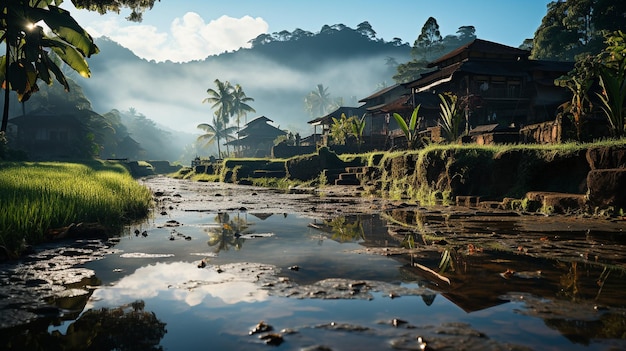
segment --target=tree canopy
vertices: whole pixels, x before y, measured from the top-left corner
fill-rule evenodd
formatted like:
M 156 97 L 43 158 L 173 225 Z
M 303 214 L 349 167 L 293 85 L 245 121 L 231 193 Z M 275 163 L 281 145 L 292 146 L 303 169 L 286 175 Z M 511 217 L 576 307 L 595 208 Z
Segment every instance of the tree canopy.
M 109 12 L 114 12 L 119 13 L 122 8 L 130 8 L 131 14 L 126 18 L 131 21 L 141 21 L 143 12 L 152 8 L 155 2 L 161 0 L 72 0 L 72 2 L 76 8 L 85 9 L 92 11 L 96 11 L 101 14 Z
M 595 55 L 601 52 L 604 45 L 604 37 L 608 34 L 619 30 L 626 31 L 626 22 L 623 17 L 626 12 L 626 2 L 622 1 L 606 0 L 560 0 L 549 3 L 547 7 L 547 12 L 535 33 L 531 57 L 535 59 L 544 59 L 574 61 L 577 55 L 588 54 Z
M 440 32 L 439 27 L 435 18 L 431 17 L 425 22 L 422 28 L 421 33 L 415 41 L 412 47 L 411 52 L 412 59 L 408 62 L 398 65 L 393 79 L 398 83 L 402 83 L 414 80 L 430 70 L 426 67 L 429 62 L 450 51 L 475 39 L 475 26 L 468 25 L 459 27 L 456 35 L 447 35 L 443 38 Z
M 442 50 L 443 42 L 443 38 L 440 32 L 439 26 L 435 18 L 429 17 L 422 28 L 421 33 L 415 41 L 411 53 L 414 58 L 418 59 L 420 58 L 429 60 L 434 55 L 438 54 Z

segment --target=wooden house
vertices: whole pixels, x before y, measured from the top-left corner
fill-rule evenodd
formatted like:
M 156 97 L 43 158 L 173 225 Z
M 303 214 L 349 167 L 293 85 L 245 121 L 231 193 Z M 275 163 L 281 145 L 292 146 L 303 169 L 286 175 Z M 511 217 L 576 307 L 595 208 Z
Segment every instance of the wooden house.
M 72 113 L 53 113 L 43 108 L 27 114 L 10 119 L 7 131 L 7 135 L 12 148 L 26 152 L 31 159 L 57 159 L 80 158 L 89 156 L 90 148 L 86 140 L 88 132 L 86 127 L 81 121 L 82 117 Z M 96 113 L 90 111 L 85 113 Z
M 430 104 L 432 99 L 423 100 L 423 96 L 451 93 L 457 96 L 465 117 L 466 131 L 472 135 L 479 135 L 481 130 L 493 132 L 504 129 L 508 135 L 512 129 L 518 130 L 523 126 L 555 119 L 558 106 L 569 99 L 569 90 L 554 85 L 555 79 L 573 70 L 573 63 L 535 60 L 529 59 L 529 51 L 479 39 L 475 40 L 439 58 L 427 65 L 434 70 L 423 75 L 418 79 L 405 85 L 410 91 L 414 106 L 423 102 Z M 426 126 L 433 126 L 437 124 L 438 115 L 426 114 Z M 498 127 L 482 128 L 472 132 L 472 130 L 484 125 L 498 125 Z
M 274 122 L 265 116 L 261 116 L 252 120 L 245 125 L 242 129 L 237 132 L 238 139 L 227 142 L 226 145 L 234 146 L 238 149 L 238 153 L 243 157 L 270 157 L 272 148 L 277 137 L 288 134 L 286 132 L 267 123 Z
M 330 132 L 331 125 L 333 124 L 333 118 L 340 119 L 343 114 L 348 118 L 354 116 L 361 118 L 366 111 L 362 105 L 361 107 L 340 107 L 329 113 L 323 116 L 313 119 L 307 123 L 314 127 L 313 138 L 315 139 L 312 141 L 313 145 L 317 145 L 319 143 L 326 144 L 322 139 L 327 138 Z M 317 128 L 320 127 L 320 133 L 319 135 Z M 318 135 L 322 137 L 316 138 Z M 367 129 L 367 123 L 366 126 Z

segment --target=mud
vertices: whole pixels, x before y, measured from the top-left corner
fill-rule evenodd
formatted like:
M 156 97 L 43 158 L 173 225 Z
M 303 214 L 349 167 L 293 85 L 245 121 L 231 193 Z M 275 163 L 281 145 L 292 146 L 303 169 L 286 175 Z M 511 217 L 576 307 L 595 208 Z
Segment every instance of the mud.
M 333 218 L 351 218 L 376 214 L 387 219 L 386 232 L 368 236 L 358 254 L 390 256 L 402 263 L 407 276 L 428 277 L 429 285 L 411 287 L 369 280 L 329 279 L 299 284 L 290 278 L 300 270 L 299 265 L 283 270 L 271 265 L 249 263 L 215 266 L 207 264 L 191 268 L 213 271 L 211 279 L 189 281 L 168 287 L 190 291 L 206 285 L 232 281 L 255 283 L 271 295 L 300 299 L 355 299 L 370 300 L 376 297 L 395 299 L 404 296 L 421 296 L 425 303 L 430 304 L 436 294 L 441 294 L 469 312 L 496 305 L 505 301 L 521 304 L 517 313 L 541 318 L 551 323 L 552 328 L 582 335 L 589 339 L 599 336 L 590 331 L 607 324 L 624 324 L 623 277 L 626 260 L 625 221 L 569 216 L 549 216 L 500 211 L 488 211 L 453 206 L 421 207 L 410 203 L 363 196 L 357 187 L 327 187 L 319 189 L 291 189 L 287 191 L 220 183 L 198 183 L 156 177 L 143 180 L 154 191 L 156 206 L 154 216 L 169 218 L 164 226 L 172 229 L 172 240 L 187 239 L 177 235 L 184 213 L 245 212 L 259 216 L 283 213 L 317 219 L 331 232 Z M 35 248 L 35 252 L 16 262 L 4 262 L 0 267 L 0 330 L 39 321 L 53 323 L 78 318 L 95 288 L 100 284 L 93 271 L 80 267 L 86 263 L 116 253 L 114 238 L 107 240 L 81 240 L 57 242 Z M 422 320 L 398 320 L 391 316 L 380 324 L 394 328 L 391 345 L 394 349 L 419 350 L 427 346 L 436 349 L 451 349 L 462 342 L 467 349 L 525 349 L 492 341 L 470 326 L 463 324 L 430 325 Z M 559 300 L 534 297 L 537 292 L 569 294 L 568 276 L 584 268 L 589 284 L 579 278 L 574 295 L 567 297 L 580 302 L 575 304 Z M 320 324 L 290 327 L 291 332 L 280 332 L 281 337 L 309 328 L 368 333 L 358 325 Z M 166 257 L 159 253 L 125 252 L 120 258 L 137 259 Z M 271 238 L 271 233 L 261 233 L 247 239 Z M 617 339 L 622 329 L 615 328 L 610 336 Z M 443 274 L 442 264 L 449 265 L 449 273 Z M 212 253 L 198 253 L 200 259 Z M 322 344 L 315 349 L 331 349 Z M 350 236 L 336 240 L 354 240 Z M 608 282 L 605 291 L 599 285 Z M 138 228 L 135 235 L 143 235 Z M 544 288 L 537 288 L 538 280 Z

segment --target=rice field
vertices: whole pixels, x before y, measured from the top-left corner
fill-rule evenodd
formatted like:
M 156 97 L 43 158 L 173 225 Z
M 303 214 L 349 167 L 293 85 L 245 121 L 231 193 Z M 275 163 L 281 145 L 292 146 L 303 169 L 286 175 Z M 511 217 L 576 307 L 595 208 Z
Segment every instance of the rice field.
M 53 162 L 31 163 L 0 163 L 0 246 L 4 246 L 10 253 L 17 253 L 24 244 L 35 244 L 42 241 L 47 230 L 67 226 L 73 223 L 98 223 L 106 227 L 120 227 L 125 223 L 145 216 L 150 208 L 152 199 L 150 190 L 136 182 L 122 164 L 94 161 L 87 163 L 59 163 Z

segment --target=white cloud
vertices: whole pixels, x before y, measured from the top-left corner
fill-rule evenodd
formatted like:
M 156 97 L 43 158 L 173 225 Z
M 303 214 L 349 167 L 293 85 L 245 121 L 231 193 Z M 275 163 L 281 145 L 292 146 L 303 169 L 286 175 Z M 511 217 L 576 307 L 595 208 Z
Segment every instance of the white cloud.
M 263 33 L 267 32 L 269 26 L 262 18 L 246 16 L 239 18 L 224 16 L 206 23 L 198 13 L 188 12 L 181 18 L 177 18 L 172 21 L 169 33 L 162 32 L 156 26 L 141 24 L 133 24 L 115 17 L 102 21 L 95 21 L 85 28 L 95 37 L 106 36 L 126 47 L 133 51 L 138 56 L 148 60 L 182 62 L 204 59 L 208 56 L 249 46 L 248 41 Z

